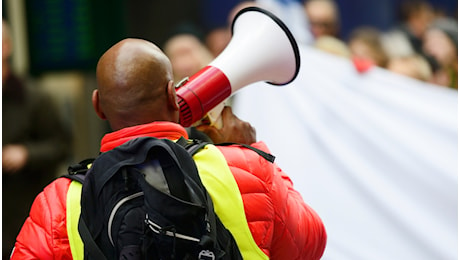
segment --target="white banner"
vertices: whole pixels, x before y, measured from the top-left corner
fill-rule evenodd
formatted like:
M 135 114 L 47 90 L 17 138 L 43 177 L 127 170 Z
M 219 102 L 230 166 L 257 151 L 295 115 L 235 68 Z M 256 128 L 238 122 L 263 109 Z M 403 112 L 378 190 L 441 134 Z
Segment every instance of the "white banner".
M 349 60 L 318 51 L 301 44 L 301 68 L 297 79 L 288 85 L 280 87 L 257 82 L 235 94 L 234 111 L 241 119 L 249 121 L 256 128 L 258 139 L 266 142 L 276 157 L 276 161 L 291 177 L 307 203 L 313 207 L 323 219 L 328 233 L 328 242 L 323 259 L 351 260 L 406 259 L 457 259 L 457 143 L 457 91 L 416 81 L 375 67 L 360 75 Z

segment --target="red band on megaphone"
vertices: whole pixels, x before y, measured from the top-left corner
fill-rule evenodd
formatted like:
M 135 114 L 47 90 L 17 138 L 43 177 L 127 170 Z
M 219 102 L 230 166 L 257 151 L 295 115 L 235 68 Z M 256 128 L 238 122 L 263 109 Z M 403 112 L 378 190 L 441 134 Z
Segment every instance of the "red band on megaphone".
M 176 91 L 180 107 L 180 124 L 185 127 L 187 127 L 199 120 L 208 112 L 231 95 L 232 92 L 230 83 L 226 75 L 222 71 L 215 67 L 211 66 L 207 66 L 191 77 L 188 82 L 181 86 Z

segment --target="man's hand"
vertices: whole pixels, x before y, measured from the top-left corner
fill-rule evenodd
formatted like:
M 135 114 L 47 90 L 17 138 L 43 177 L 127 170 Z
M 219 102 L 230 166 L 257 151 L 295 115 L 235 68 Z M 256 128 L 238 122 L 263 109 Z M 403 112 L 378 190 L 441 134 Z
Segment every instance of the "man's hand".
M 27 161 L 28 156 L 28 152 L 25 146 L 21 145 L 7 145 L 3 147 L 2 152 L 2 168 L 4 172 L 4 173 L 8 173 L 12 174 L 15 173 L 20 170 L 24 167 Z
M 247 122 L 241 120 L 233 114 L 231 107 L 227 106 L 222 110 L 222 128 L 218 129 L 212 126 L 207 125 L 203 125 L 197 126 L 197 130 L 202 131 L 212 139 L 214 143 L 227 143 L 225 142 L 239 143 L 251 145 L 252 143 L 256 142 L 256 132 L 254 128 Z

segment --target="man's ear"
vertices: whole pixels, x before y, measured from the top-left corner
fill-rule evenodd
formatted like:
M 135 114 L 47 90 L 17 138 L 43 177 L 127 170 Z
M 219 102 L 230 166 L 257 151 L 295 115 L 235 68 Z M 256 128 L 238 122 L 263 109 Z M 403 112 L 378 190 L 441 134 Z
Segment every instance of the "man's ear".
M 106 120 L 106 116 L 105 115 L 100 107 L 100 103 L 98 90 L 96 89 L 95 89 L 92 94 L 92 101 L 93 107 L 96 113 L 101 119 Z
M 173 81 L 171 79 L 168 83 L 167 89 L 168 99 L 168 103 L 174 110 L 179 111 L 180 107 L 178 103 L 175 86 Z

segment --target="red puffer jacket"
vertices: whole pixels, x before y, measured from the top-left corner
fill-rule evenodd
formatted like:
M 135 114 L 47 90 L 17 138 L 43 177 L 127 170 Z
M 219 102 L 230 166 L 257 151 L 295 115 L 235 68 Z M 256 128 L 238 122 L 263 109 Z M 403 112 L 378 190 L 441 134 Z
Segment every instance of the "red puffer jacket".
M 319 259 L 323 254 L 326 243 L 326 233 L 322 221 L 314 211 L 306 205 L 298 192 L 294 190 L 291 179 L 275 165 L 270 163 L 251 150 L 245 148 L 232 146 L 219 148 L 225 157 L 241 192 L 246 215 L 250 230 L 258 246 L 272 259 Z M 70 180 L 61 177 L 48 186 L 36 199 L 32 207 L 29 217 L 26 221 L 18 237 L 12 259 L 72 259 L 67 233 L 66 222 L 66 197 Z M 141 136 L 153 136 L 159 138 L 177 139 L 181 136 L 187 137 L 185 130 L 180 126 L 176 124 L 160 122 L 125 129 L 106 135 L 102 141 L 101 151 L 107 151 L 133 138 Z M 268 152 L 267 148 L 262 142 L 254 144 L 255 147 Z
M 272 259 L 320 259 L 324 251 L 327 237 L 323 223 L 315 211 L 305 204 L 301 196 L 293 187 L 292 180 L 275 164 L 270 163 L 251 150 L 243 148 L 237 149 L 230 147 L 219 147 L 226 159 L 242 195 L 247 220 L 253 237 L 260 248 Z M 269 153 L 264 143 L 259 142 L 252 145 L 254 147 Z
M 18 236 L 11 259 L 25 260 L 32 259 L 72 259 L 71 251 L 67 234 L 66 223 L 66 198 L 68 189 L 71 181 L 65 178 L 59 178 L 50 184 L 38 195 L 33 204 L 29 216 L 25 222 Z

